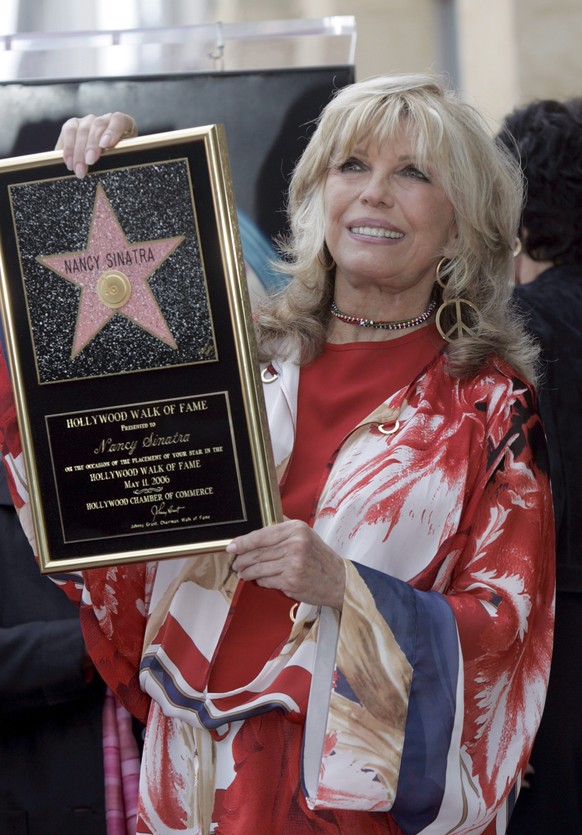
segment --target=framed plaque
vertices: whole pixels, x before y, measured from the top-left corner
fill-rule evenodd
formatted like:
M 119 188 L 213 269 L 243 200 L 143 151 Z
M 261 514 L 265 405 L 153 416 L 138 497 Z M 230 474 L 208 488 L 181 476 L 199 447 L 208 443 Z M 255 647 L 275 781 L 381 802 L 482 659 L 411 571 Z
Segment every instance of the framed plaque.
M 224 132 L 220 124 L 127 140 L 105 154 L 82 181 L 69 174 L 58 151 L 0 161 L 0 272 L 2 312 L 41 568 L 43 573 L 197 554 L 224 549 L 233 537 L 282 519 L 262 396 Z

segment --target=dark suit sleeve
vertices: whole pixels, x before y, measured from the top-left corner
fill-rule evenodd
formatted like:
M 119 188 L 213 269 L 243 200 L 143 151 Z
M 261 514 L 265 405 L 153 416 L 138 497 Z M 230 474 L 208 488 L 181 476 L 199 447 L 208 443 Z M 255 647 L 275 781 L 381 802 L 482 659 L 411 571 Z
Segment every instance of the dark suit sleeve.
M 560 430 L 560 381 L 559 358 L 561 353 L 566 351 L 566 346 L 559 344 L 563 337 L 558 314 L 553 313 L 551 295 L 545 295 L 546 286 L 537 280 L 533 284 L 515 288 L 514 302 L 527 328 L 541 346 L 540 367 L 540 380 L 538 388 L 539 406 L 543 427 L 548 440 L 549 455 L 556 530 L 560 530 L 566 507 L 566 489 L 563 465 L 564 458 L 568 453 L 563 447 L 563 441 Z M 575 357 L 569 357 L 568 362 L 574 361 Z
M 84 668 L 84 644 L 78 620 L 68 618 L 54 621 L 35 621 L 0 629 L 0 716 L 17 712 L 61 704 L 88 696 L 92 689 L 90 679 Z
M 0 720 L 28 712 L 95 698 L 102 686 L 97 675 L 88 674 L 86 662 L 87 657 L 77 610 L 58 587 L 46 576 L 41 575 L 10 499 L 2 467 L 0 471 Z

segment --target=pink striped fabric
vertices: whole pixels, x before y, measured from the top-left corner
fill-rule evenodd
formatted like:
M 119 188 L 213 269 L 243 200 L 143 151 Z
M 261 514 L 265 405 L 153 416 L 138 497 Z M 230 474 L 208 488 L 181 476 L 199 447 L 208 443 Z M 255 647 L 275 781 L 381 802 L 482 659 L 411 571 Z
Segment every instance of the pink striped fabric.
M 135 835 L 140 762 L 138 747 L 133 733 L 131 715 L 119 702 L 108 688 L 104 699 L 103 717 L 103 737 L 106 815 L 107 835 Z

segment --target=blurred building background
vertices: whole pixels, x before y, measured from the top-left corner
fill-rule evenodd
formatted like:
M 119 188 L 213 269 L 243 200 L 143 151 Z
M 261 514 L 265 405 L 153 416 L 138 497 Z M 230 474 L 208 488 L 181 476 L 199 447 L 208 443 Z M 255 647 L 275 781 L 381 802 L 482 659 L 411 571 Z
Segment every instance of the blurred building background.
M 431 70 L 445 72 L 494 122 L 516 105 L 537 97 L 561 98 L 582 94 L 582 6 L 581 0 L 356 0 L 226 0 L 31 0 L 2 0 L 0 11 L 0 36 L 20 33 L 79 32 L 189 26 L 237 25 L 244 27 L 223 45 L 218 27 L 216 49 L 208 48 L 208 40 L 189 40 L 182 49 L 189 49 L 196 66 L 196 43 L 200 44 L 199 68 L 209 69 L 208 55 L 213 55 L 214 67 L 241 69 L 253 65 L 253 56 L 264 65 L 269 65 L 269 47 L 262 32 L 260 50 L 248 33 L 248 25 L 263 21 L 297 21 L 331 17 L 354 16 L 357 35 L 354 54 L 357 79 L 381 73 Z M 318 39 L 285 41 L 276 36 L 271 44 L 274 66 L 318 64 Z M 132 73 L 131 51 L 120 46 L 105 50 L 108 75 L 117 62 L 119 74 Z M 2 53 L 14 47 L 10 38 L 0 43 L 0 80 L 7 80 L 15 61 L 2 62 Z M 164 60 L 164 46 L 152 42 L 149 46 L 149 60 L 153 73 L 158 60 Z M 94 59 L 96 76 L 104 65 L 85 50 L 86 73 L 91 75 L 90 62 Z M 72 53 L 56 48 L 61 54 L 61 75 Z M 29 75 L 34 75 L 34 63 L 28 55 Z M 19 64 L 26 67 L 27 61 L 20 55 Z M 59 76 L 59 63 L 55 64 L 54 75 Z

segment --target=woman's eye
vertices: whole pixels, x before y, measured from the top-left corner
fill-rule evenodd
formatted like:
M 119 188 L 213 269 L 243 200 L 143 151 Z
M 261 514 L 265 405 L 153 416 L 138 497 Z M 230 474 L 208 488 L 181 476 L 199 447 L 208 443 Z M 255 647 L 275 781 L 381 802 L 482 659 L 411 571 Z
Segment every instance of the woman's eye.
M 341 172 L 351 172 L 362 171 L 363 167 L 362 163 L 358 160 L 354 158 L 350 158 L 343 163 L 338 166 L 338 170 Z
M 429 182 L 429 178 L 419 169 L 415 166 L 411 165 L 405 168 L 402 173 L 406 176 L 412 179 L 416 179 Z

